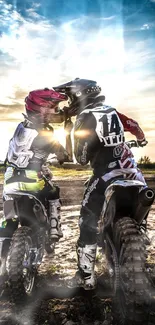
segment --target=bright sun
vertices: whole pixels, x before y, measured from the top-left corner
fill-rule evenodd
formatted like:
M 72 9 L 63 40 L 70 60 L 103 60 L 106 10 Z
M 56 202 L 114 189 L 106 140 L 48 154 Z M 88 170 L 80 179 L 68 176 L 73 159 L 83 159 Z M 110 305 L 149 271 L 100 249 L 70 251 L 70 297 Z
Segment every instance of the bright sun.
M 55 129 L 54 132 L 55 138 L 64 146 L 65 146 L 66 140 L 65 135 L 66 137 L 66 134 L 64 128 L 58 128 L 60 129 Z

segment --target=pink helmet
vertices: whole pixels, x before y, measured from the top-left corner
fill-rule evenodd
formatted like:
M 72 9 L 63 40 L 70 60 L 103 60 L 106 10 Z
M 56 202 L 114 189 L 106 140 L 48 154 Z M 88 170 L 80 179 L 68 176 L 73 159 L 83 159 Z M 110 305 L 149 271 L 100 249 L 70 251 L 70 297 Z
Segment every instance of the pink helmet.
M 49 123 L 51 119 L 51 123 L 52 121 L 52 115 L 54 116 L 55 114 L 58 115 L 58 104 L 63 101 L 66 101 L 69 97 L 65 94 L 60 93 L 52 89 L 44 88 L 46 89 L 40 89 L 31 91 L 25 99 L 26 113 L 27 111 L 28 116 L 36 120 L 36 118 L 40 124 L 40 122 L 45 123 Z

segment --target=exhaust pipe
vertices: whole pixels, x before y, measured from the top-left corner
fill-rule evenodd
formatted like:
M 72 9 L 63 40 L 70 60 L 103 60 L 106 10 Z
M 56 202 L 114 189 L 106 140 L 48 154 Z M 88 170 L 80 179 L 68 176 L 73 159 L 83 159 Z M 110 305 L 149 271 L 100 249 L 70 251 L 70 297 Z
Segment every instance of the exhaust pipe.
M 144 219 L 147 215 L 149 211 L 151 206 L 153 203 L 155 196 L 155 195 L 154 191 L 150 188 L 146 188 L 140 192 L 138 198 L 138 202 L 134 216 L 134 218 L 140 225 Z
M 43 210 L 39 204 L 35 204 L 33 207 L 33 211 L 40 223 L 45 224 L 46 222 L 46 217 L 43 211 Z

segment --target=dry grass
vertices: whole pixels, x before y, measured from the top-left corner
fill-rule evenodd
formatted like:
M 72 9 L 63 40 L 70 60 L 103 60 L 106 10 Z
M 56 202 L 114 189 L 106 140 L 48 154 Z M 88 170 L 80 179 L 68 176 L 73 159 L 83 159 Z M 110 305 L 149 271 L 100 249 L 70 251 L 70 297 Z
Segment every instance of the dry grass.
M 4 182 L 3 181 L 3 174 L 4 173 L 0 172 L 0 183 Z
M 91 169 L 86 169 L 80 168 L 80 164 L 79 167 L 75 169 L 69 168 L 58 167 L 52 166 L 51 169 L 53 176 L 60 177 L 78 177 L 85 176 L 87 177 L 91 176 L 92 172 Z M 155 175 L 155 170 L 145 169 L 146 170 L 142 170 L 142 171 L 145 177 L 145 174 L 150 175 Z M 3 180 L 3 173 L 0 169 L 0 181 L 2 184 Z
M 145 174 L 149 174 L 152 175 L 150 174 L 155 175 L 155 170 L 147 169 L 141 169 L 142 173 Z
M 79 177 L 84 176 L 89 177 L 92 173 L 92 171 L 88 169 L 89 170 L 86 170 L 80 169 L 80 165 L 79 168 L 75 169 L 58 168 L 53 166 L 52 165 L 51 169 L 53 176 L 60 177 Z M 3 181 L 4 174 L 1 170 L 0 172 L 0 183 L 4 182 Z
M 63 168 L 51 167 L 51 170 L 54 176 L 64 177 L 71 176 L 69 177 L 85 176 L 89 176 L 93 173 L 92 172 L 91 170 L 86 170 L 80 169 L 80 167 L 77 169 L 69 169 Z

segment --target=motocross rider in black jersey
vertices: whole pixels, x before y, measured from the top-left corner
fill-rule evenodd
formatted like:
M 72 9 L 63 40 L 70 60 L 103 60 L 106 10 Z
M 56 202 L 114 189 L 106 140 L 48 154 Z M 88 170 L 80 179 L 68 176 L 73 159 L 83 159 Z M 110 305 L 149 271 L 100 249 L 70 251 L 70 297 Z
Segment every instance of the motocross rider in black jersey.
M 32 193 L 36 193 L 38 198 L 44 203 L 45 196 L 48 201 L 48 212 L 50 223 L 50 239 L 53 241 L 58 241 L 63 236 L 61 228 L 60 215 L 60 210 L 61 204 L 59 194 L 59 187 L 55 185 L 52 188 L 44 179 L 45 173 L 49 172 L 44 164 L 49 154 L 52 153 L 56 154 L 59 162 L 62 163 L 69 160 L 67 151 L 64 148 L 54 137 L 53 127 L 48 124 L 57 118 L 57 122 L 63 122 L 64 120 L 63 115 L 59 109 L 59 103 L 64 102 L 68 99 L 67 95 L 57 92 L 52 89 L 44 88 L 46 89 L 32 90 L 25 99 L 25 106 L 27 115 L 23 114 L 25 119 L 17 127 L 11 140 L 10 139 L 6 160 L 6 170 L 4 180 L 3 196 L 5 201 L 7 198 L 7 193 L 14 193 L 17 191 L 24 191 Z
M 134 157 L 129 147 L 125 144 L 124 131 L 128 131 L 136 136 L 139 146 L 143 146 L 147 144 L 144 134 L 137 122 L 120 113 L 114 108 L 104 104 L 105 96 L 101 95 L 101 89 L 95 81 L 77 78 L 77 79 L 57 87 L 54 90 L 65 92 L 70 97 L 71 103 L 68 110 L 69 116 L 77 116 L 74 129 L 74 151 L 76 159 L 81 165 L 86 165 L 89 161 L 93 170 L 93 174 L 89 181 L 83 198 L 79 221 L 80 231 L 80 235 L 77 243 L 78 271 L 76 275 L 77 282 L 87 290 L 95 288 L 96 283 L 96 279 L 94 271 L 97 245 L 97 230 L 98 222 L 104 202 L 104 192 L 110 182 L 117 178 L 127 178 L 139 180 L 145 183 L 142 173 L 137 167 Z

